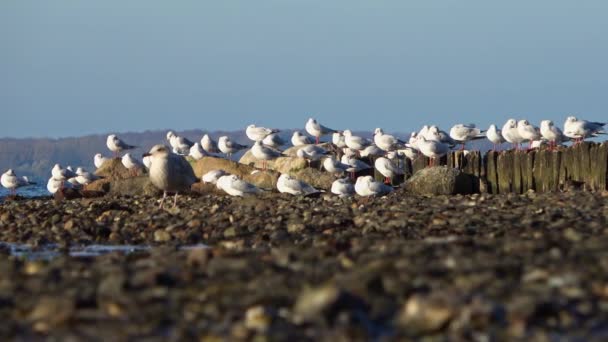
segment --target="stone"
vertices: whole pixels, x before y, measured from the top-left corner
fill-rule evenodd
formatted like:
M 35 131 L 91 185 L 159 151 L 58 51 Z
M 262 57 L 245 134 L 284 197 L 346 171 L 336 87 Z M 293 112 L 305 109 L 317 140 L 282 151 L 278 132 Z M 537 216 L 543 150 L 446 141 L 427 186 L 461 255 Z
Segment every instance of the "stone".
M 473 193 L 474 187 L 474 177 L 464 173 L 460 170 L 443 166 L 433 167 L 423 169 L 417 172 L 405 182 L 405 188 L 408 192 L 419 195 L 444 195 L 467 194 Z

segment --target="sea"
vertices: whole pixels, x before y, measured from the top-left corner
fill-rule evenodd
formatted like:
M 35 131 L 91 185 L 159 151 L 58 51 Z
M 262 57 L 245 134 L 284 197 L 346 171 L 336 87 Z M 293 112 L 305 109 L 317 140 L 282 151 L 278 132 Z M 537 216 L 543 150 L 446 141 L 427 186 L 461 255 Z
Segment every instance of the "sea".
M 48 196 L 52 196 L 51 195 L 46 188 L 46 183 L 45 185 L 37 184 L 27 186 L 17 189 L 17 195 L 28 198 Z M 0 199 L 2 199 L 6 196 L 10 195 L 10 191 L 4 188 L 0 187 Z

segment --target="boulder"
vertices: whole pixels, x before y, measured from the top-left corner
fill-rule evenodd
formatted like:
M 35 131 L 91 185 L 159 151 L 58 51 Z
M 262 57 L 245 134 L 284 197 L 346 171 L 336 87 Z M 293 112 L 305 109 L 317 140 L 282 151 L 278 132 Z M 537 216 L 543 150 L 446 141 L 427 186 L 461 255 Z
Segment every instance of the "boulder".
M 86 186 L 86 191 L 100 191 L 112 195 L 128 195 L 132 196 L 137 195 L 155 196 L 161 193 L 150 181 L 148 176 L 138 176 L 124 179 L 117 179 L 111 180 L 106 178 L 98 180 Z
M 264 172 L 253 166 L 240 163 L 221 158 L 211 157 L 205 157 L 192 163 L 196 176 L 200 178 L 206 173 L 212 170 L 220 169 L 240 177 L 244 180 L 264 189 L 276 189 L 276 184 L 280 173 L 287 173 L 301 180 L 310 184 L 316 188 L 327 190 L 331 188 L 331 185 L 334 180 L 333 176 L 317 169 L 307 167 L 307 163 L 304 159 L 288 157 L 279 158 L 274 162 L 280 172 L 270 169 Z
M 409 192 L 420 195 L 443 195 L 466 194 L 470 194 L 474 192 L 474 177 L 454 168 L 450 168 L 446 166 L 440 166 L 422 169 L 417 172 L 410 178 L 406 182 L 404 187 Z
M 95 171 L 95 175 L 102 177 L 109 180 L 121 179 L 125 179 L 130 178 L 136 176 L 141 176 L 146 172 L 142 169 L 138 169 L 136 174 L 124 167 L 120 158 L 114 158 L 106 161 Z

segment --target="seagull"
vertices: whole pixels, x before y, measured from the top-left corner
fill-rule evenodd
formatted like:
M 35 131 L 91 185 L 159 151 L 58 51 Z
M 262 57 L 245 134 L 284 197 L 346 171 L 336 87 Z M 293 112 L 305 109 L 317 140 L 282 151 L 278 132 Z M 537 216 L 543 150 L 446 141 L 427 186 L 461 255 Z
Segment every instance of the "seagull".
M 540 139 L 541 136 L 539 132 L 539 129 L 531 124 L 526 120 L 520 120 L 517 125 L 517 130 L 520 137 L 525 141 L 529 141 L 529 148 L 527 149 L 532 149 L 532 142 Z
M 400 140 L 396 138 L 392 135 L 386 134 L 384 132 L 381 128 L 376 128 L 374 132 L 374 142 L 377 147 L 386 152 L 393 151 L 405 147 L 405 142 Z
M 341 159 L 341 163 L 349 166 L 346 171 L 350 173 L 351 177 L 354 181 L 356 173 L 365 170 L 373 168 L 368 164 L 362 161 L 351 156 L 349 156 L 345 154 Z
M 271 133 L 263 139 L 262 143 L 267 146 L 273 147 L 274 148 L 278 148 L 282 146 L 286 143 L 278 134 L 279 133 Z
M 392 161 L 385 157 L 380 157 L 375 161 L 374 165 L 377 171 L 385 177 L 385 184 L 391 184 L 392 180 L 397 177 L 396 176 L 404 174 L 404 170 L 400 169 L 394 165 Z
M 193 158 L 195 160 L 199 160 L 208 155 L 207 153 L 197 141 L 190 149 L 189 154 L 189 156 Z
M 218 139 L 218 147 L 221 152 L 227 155 L 229 159 L 231 158 L 232 154 L 244 149 L 248 148 L 248 146 L 239 144 L 230 140 L 231 139 L 227 136 L 223 136 Z
M 371 141 L 367 139 L 357 136 L 353 135 L 351 131 L 346 129 L 343 133 L 345 138 L 345 142 L 347 146 L 348 147 L 355 150 L 359 151 L 363 150 L 367 146 L 371 145 Z
M 514 119 L 509 119 L 502 128 L 501 133 L 505 140 L 513 145 L 515 149 L 519 150 L 519 146 L 524 139 L 519 135 L 517 127 L 517 121 Z
M 440 158 L 445 155 L 449 152 L 449 146 L 441 142 L 433 140 L 427 140 L 424 136 L 418 135 L 418 139 L 417 146 L 421 153 L 426 156 L 430 158 L 429 163 L 431 165 L 435 165 L 437 158 Z
M 71 178 L 76 177 L 76 174 L 72 171 L 68 169 L 65 169 L 61 168 L 60 164 L 55 164 L 51 172 L 53 178 L 59 181 L 65 182 L 67 180 Z
M 331 190 L 330 191 L 334 194 L 335 194 L 342 198 L 347 197 L 353 196 L 355 193 L 355 189 L 353 184 L 348 179 L 342 178 L 344 179 L 338 179 L 333 182 L 331 186 Z
M 318 193 L 319 191 L 310 185 L 291 176 L 287 174 L 281 174 L 277 182 L 277 189 L 282 193 L 286 193 L 294 195 L 309 195 L 314 193 Z
M 343 148 L 346 147 L 345 138 L 342 132 L 334 132 L 332 135 L 332 143 L 339 148 Z
M 299 131 L 295 131 L 292 136 L 291 141 L 292 145 L 296 147 L 310 144 L 314 143 L 310 139 L 310 138 L 306 136 L 301 134 Z
M 396 150 L 399 156 L 403 156 L 409 159 L 409 160 L 413 160 L 416 159 L 419 154 L 419 153 L 418 149 L 410 144 L 409 144 L 403 149 Z
M 282 152 L 271 147 L 263 145 L 261 141 L 256 141 L 251 149 L 251 152 L 254 158 L 262 161 L 262 167 L 263 171 L 267 171 L 267 162 L 282 156 Z
M 76 177 L 72 178 L 73 179 L 80 185 L 87 185 L 91 183 L 96 180 L 100 179 L 102 177 L 99 177 L 87 171 L 83 168 L 82 167 L 78 167 L 76 171 Z
M 227 175 L 229 174 L 225 171 L 220 169 L 218 170 L 212 170 L 203 175 L 201 179 L 203 183 L 206 183 L 217 184 L 218 179 L 223 176 Z
M 66 183 L 64 181 L 56 179 L 52 177 L 49 179 L 47 183 L 47 189 L 49 193 L 54 194 L 64 188 L 74 188 L 73 184 L 69 183 L 70 182 Z
M 561 129 L 554 125 L 553 121 L 549 120 L 542 120 L 540 127 L 540 133 L 543 139 L 549 142 L 549 149 L 553 150 L 560 144 L 568 139 L 564 134 Z
M 325 135 L 330 134 L 337 132 L 336 130 L 329 128 L 318 123 L 316 119 L 313 118 L 309 118 L 305 126 L 306 131 L 312 136 L 315 137 L 315 143 L 318 145 L 320 141 L 320 137 Z
M 193 142 L 184 137 L 176 135 L 174 132 L 170 131 L 167 134 L 167 138 L 175 154 L 188 155 L 190 151 L 190 149 L 194 144 Z
M 361 151 L 360 152 L 360 156 L 365 158 L 369 158 L 373 159 L 373 158 L 385 155 L 385 151 L 381 149 L 377 146 L 375 144 L 371 144 L 365 148 Z
M 321 147 L 316 145 L 307 145 L 298 149 L 296 153 L 297 157 L 302 158 L 307 160 L 310 168 L 311 161 L 315 161 L 319 160 L 329 153 L 328 151 Z
M 281 132 L 277 129 L 273 129 L 262 127 L 258 127 L 253 124 L 250 125 L 246 127 L 246 134 L 249 139 L 255 142 L 261 141 L 269 135 L 273 133 L 276 133 Z
M 150 156 L 151 160 L 151 165 L 149 173 L 150 180 L 154 186 L 163 191 L 163 197 L 158 208 L 162 209 L 165 200 L 167 196 L 167 192 L 175 192 L 174 203 L 174 208 L 177 204 L 177 199 L 179 192 L 189 190 L 194 183 L 198 180 L 190 164 L 181 156 L 171 153 L 167 147 L 163 145 L 155 145 L 149 152 L 144 154 L 143 157 Z
M 492 142 L 493 146 L 493 151 L 496 151 L 497 146 L 500 146 L 505 141 L 502 135 L 500 130 L 497 129 L 496 125 L 492 124 L 491 124 L 486 133 L 486 135 L 489 141 Z
M 333 174 L 340 174 L 346 172 L 351 166 L 343 163 L 338 160 L 332 156 L 328 156 L 330 157 L 325 158 L 322 164 L 326 171 Z
M 0 183 L 2 186 L 10 191 L 11 195 L 16 195 L 16 189 L 20 187 L 31 185 L 35 183 L 29 181 L 29 179 L 25 176 L 21 177 L 17 177 L 15 173 L 12 169 L 8 169 L 0 178 Z
M 122 161 L 123 166 L 130 171 L 131 175 L 133 176 L 137 175 L 137 173 L 139 169 L 143 169 L 144 167 L 143 163 L 136 159 L 132 157 L 130 153 L 128 153 L 123 156 L 121 161 Z
M 242 180 L 235 175 L 224 175 L 219 178 L 216 183 L 217 187 L 232 196 L 243 197 L 249 195 L 254 195 L 262 192 L 262 190 L 252 184 Z
M 382 196 L 387 194 L 391 192 L 393 188 L 380 182 L 374 181 L 372 176 L 362 176 L 357 179 L 354 187 L 357 194 L 364 197 L 371 196 Z
M 220 151 L 217 144 L 208 134 L 204 134 L 200 142 L 201 147 L 208 153 L 219 153 Z
M 606 123 L 595 122 L 591 122 L 584 120 L 580 120 L 573 116 L 569 116 L 566 120 L 564 124 L 564 135 L 570 138 L 575 140 L 575 144 L 582 142 L 586 138 L 593 136 L 597 134 L 604 134 L 603 129 Z
M 114 153 L 116 158 L 118 158 L 121 151 L 128 150 L 138 148 L 135 146 L 127 144 L 119 138 L 114 134 L 112 134 L 107 137 L 106 146 L 107 144 L 108 149 Z
M 428 140 L 433 140 L 441 142 L 448 145 L 450 147 L 452 147 L 456 145 L 457 141 L 452 138 L 449 134 L 442 130 L 440 130 L 437 126 L 433 125 L 428 128 L 428 129 L 424 137 Z
M 465 150 L 465 143 L 471 140 L 486 138 L 482 135 L 482 131 L 473 124 L 467 124 L 469 125 L 461 124 L 455 124 L 450 130 L 449 136 L 454 140 L 462 144 L 461 150 Z
M 98 169 L 109 159 L 105 157 L 101 154 L 101 153 L 97 153 L 94 157 L 94 164 L 97 169 Z

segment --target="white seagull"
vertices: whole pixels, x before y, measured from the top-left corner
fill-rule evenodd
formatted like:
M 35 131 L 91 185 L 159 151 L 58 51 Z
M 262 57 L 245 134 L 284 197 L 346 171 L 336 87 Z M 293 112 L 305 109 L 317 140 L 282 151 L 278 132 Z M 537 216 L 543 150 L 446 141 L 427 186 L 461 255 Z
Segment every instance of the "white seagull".
M 345 172 L 352 166 L 344 164 L 332 156 L 328 156 L 330 157 L 325 158 L 322 165 L 326 171 L 332 174 L 340 174 Z
M 486 133 L 486 135 L 489 141 L 492 142 L 493 146 L 493 151 L 496 151 L 497 146 L 500 146 L 505 141 L 499 129 L 497 129 L 496 125 L 492 124 L 491 124 Z
M 575 144 L 581 142 L 585 139 L 589 137 L 594 136 L 597 134 L 604 134 L 603 129 L 606 123 L 595 122 L 591 122 L 584 120 L 580 120 L 573 116 L 569 116 L 566 120 L 564 124 L 564 135 L 570 138 L 575 140 Z
M 337 179 L 332 183 L 330 191 L 334 194 L 337 195 L 342 198 L 345 197 L 350 197 L 354 195 L 355 193 L 355 189 L 353 184 L 347 179 Z
M 291 142 L 294 147 L 302 146 L 305 145 L 312 144 L 313 142 L 310 138 L 304 135 L 303 135 L 298 131 L 294 131 L 291 138 Z
M 393 188 L 380 182 L 374 181 L 372 176 L 362 176 L 357 179 L 354 187 L 357 194 L 364 197 L 371 196 L 382 196 L 387 194 L 391 192 Z
M 262 168 L 265 172 L 267 168 L 267 162 L 282 156 L 282 152 L 271 147 L 266 146 L 260 141 L 256 141 L 251 149 L 251 152 L 254 158 L 262 161 Z
M 242 180 L 235 175 L 225 175 L 220 177 L 217 181 L 216 186 L 231 196 L 235 196 L 242 197 L 249 195 L 254 195 L 262 192 L 262 190 L 252 184 Z
M 448 145 L 438 141 L 432 140 L 427 140 L 424 136 L 418 135 L 417 140 L 418 138 L 417 146 L 420 152 L 425 156 L 430 158 L 429 163 L 431 165 L 435 165 L 437 159 L 442 157 L 448 153 L 450 149 Z
M 371 145 L 371 141 L 362 137 L 357 136 L 353 135 L 351 131 L 346 129 L 343 133 L 345 138 L 345 142 L 347 146 L 348 147 L 355 150 L 360 151 L 364 149 L 368 146 Z
M 132 157 L 130 153 L 128 153 L 123 156 L 121 161 L 124 167 L 129 170 L 132 176 L 136 175 L 139 169 L 143 169 L 145 167 L 142 162 Z
M 109 159 L 105 157 L 101 154 L 101 153 L 97 153 L 94 157 L 94 164 L 97 169 L 98 169 Z
M 189 154 L 189 156 L 193 158 L 195 160 L 199 160 L 208 155 L 207 153 L 197 141 L 190 149 Z
M 520 137 L 525 141 L 529 141 L 529 149 L 531 149 L 533 141 L 539 140 L 541 136 L 538 128 L 534 126 L 527 120 L 520 120 L 517 125 L 517 130 Z
M 561 129 L 554 125 L 553 121 L 549 120 L 542 120 L 540 127 L 540 133 L 543 139 L 549 143 L 549 149 L 553 150 L 560 144 L 568 139 L 564 134 Z
M 385 134 L 381 128 L 376 128 L 374 132 L 374 142 L 377 147 L 386 152 L 397 150 L 397 149 L 401 149 L 405 147 L 405 142 L 400 140 L 389 134 Z
M 216 170 L 212 170 L 203 175 L 201 179 L 203 183 L 207 183 L 216 184 L 220 177 L 221 177 L 229 174 L 225 171 L 220 169 Z
M 380 157 L 375 161 L 374 165 L 377 171 L 385 177 L 385 184 L 391 184 L 392 180 L 398 176 L 404 174 L 404 170 L 401 169 L 394 165 L 392 161 L 385 157 Z
M 345 138 L 342 132 L 334 132 L 332 135 L 332 143 L 339 148 L 343 148 L 346 147 Z
M 316 145 L 307 145 L 298 149 L 296 153 L 297 157 L 302 158 L 307 160 L 310 167 L 311 161 L 316 161 L 321 159 L 330 152 L 321 147 Z
M 308 195 L 320 192 L 310 185 L 291 176 L 287 174 L 281 174 L 277 182 L 277 187 L 278 191 L 282 193 L 286 193 L 294 195 Z
M 135 149 L 137 147 L 126 143 L 119 138 L 114 134 L 112 134 L 107 137 L 106 144 L 109 150 L 113 152 L 114 153 L 116 158 L 118 158 L 120 153 L 121 152 L 125 150 Z
M 204 134 L 204 135 L 201 139 L 200 143 L 202 148 L 208 153 L 219 153 L 220 151 L 217 144 L 208 134 Z
M 466 142 L 477 139 L 486 138 L 482 135 L 482 131 L 473 124 L 455 124 L 450 130 L 449 136 L 458 143 L 462 144 L 461 150 L 464 150 Z
M 235 142 L 234 142 L 227 136 L 221 136 L 218 140 L 218 147 L 221 152 L 227 155 L 229 159 L 231 158 L 232 154 L 244 149 L 248 148 L 248 146 L 239 144 Z
M 280 131 L 277 129 L 273 129 L 262 127 L 257 127 L 256 125 L 252 124 L 246 127 L 246 134 L 249 139 L 255 142 L 261 141 L 269 135 L 273 133 L 277 133 Z
M 20 187 L 27 186 L 35 183 L 29 181 L 29 180 L 26 176 L 20 177 L 16 176 L 15 172 L 11 168 L 0 176 L 0 183 L 2 186 L 10 191 L 11 195 L 16 195 L 16 189 Z
M 337 132 L 336 130 L 329 128 L 318 123 L 316 119 L 312 118 L 309 118 L 305 126 L 306 131 L 312 136 L 315 137 L 315 143 L 318 145 L 320 141 L 320 137 L 329 134 L 333 134 L 331 133 Z
M 514 119 L 508 119 L 506 123 L 502 127 L 501 133 L 504 139 L 508 142 L 512 144 L 515 149 L 519 150 L 520 145 L 524 139 L 519 135 L 517 125 L 517 121 Z
M 265 137 L 262 142 L 264 145 L 269 146 L 274 148 L 278 148 L 282 146 L 286 143 L 279 135 L 278 133 L 272 133 Z

